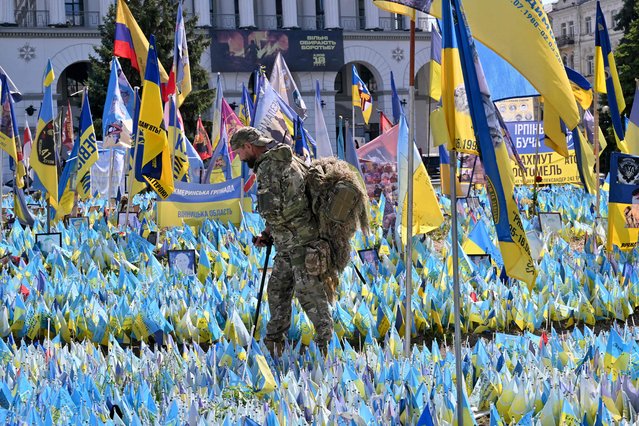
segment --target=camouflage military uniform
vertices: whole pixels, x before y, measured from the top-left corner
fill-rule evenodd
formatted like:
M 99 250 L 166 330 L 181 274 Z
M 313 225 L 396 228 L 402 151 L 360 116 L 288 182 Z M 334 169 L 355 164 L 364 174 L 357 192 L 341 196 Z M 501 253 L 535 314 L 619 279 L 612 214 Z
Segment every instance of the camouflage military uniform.
M 282 342 L 291 324 L 292 297 L 294 293 L 317 331 L 315 340 L 319 347 L 325 348 L 332 335 L 333 323 L 328 301 L 323 284 L 318 277 L 310 274 L 306 266 L 307 246 L 319 239 L 318 227 L 307 196 L 304 178 L 306 165 L 293 154 L 289 146 L 281 144 L 269 150 L 258 158 L 254 166 L 258 184 L 258 209 L 269 227 L 278 253 L 275 258 L 273 271 L 268 286 L 268 298 L 271 318 L 267 328 L 267 340 Z

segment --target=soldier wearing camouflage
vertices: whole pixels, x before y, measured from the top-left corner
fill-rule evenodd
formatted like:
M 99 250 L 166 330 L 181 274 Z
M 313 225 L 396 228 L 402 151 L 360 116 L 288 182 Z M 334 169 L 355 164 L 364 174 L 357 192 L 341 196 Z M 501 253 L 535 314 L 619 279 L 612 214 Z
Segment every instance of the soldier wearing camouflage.
M 267 291 L 271 318 L 267 326 L 266 344 L 271 350 L 275 347 L 281 347 L 291 323 L 292 298 L 295 294 L 307 315 L 314 325 L 316 332 L 315 341 L 320 348 L 325 349 L 332 335 L 333 325 L 327 294 L 320 278 L 322 257 L 316 255 L 315 249 L 320 241 L 317 221 L 313 214 L 306 190 L 305 176 L 307 167 L 302 160 L 296 157 L 289 146 L 277 143 L 263 136 L 258 130 L 251 127 L 245 127 L 238 130 L 232 137 L 230 142 L 233 149 L 255 172 L 258 185 L 257 203 L 259 212 L 266 221 L 267 229 L 258 240 L 258 244 L 271 235 L 277 252 Z

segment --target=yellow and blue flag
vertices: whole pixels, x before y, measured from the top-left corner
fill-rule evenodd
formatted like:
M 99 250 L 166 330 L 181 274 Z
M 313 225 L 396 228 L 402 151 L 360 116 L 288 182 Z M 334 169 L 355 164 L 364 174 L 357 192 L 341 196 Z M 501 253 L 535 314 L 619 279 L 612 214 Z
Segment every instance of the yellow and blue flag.
M 360 107 L 366 124 L 368 124 L 372 111 L 372 97 L 366 85 L 360 77 L 357 72 L 356 66 L 354 64 L 352 67 L 352 105 Z
M 524 282 L 531 288 L 534 283 L 537 274 L 514 195 L 514 179 L 506 145 L 503 139 L 495 105 L 490 98 L 481 63 L 475 60 L 477 53 L 459 0 L 453 0 L 457 14 L 457 23 L 455 29 L 459 45 L 460 57 L 473 125 L 478 142 L 481 159 L 484 166 L 493 219 L 507 274 Z M 452 28 L 453 24 L 450 2 L 444 1 L 442 11 L 445 35 Z M 573 96 L 571 100 L 575 108 Z
M 450 157 L 448 152 L 444 146 L 442 145 L 438 146 L 438 150 L 439 148 L 440 166 L 441 194 L 451 196 L 450 169 Z M 458 177 L 455 175 L 456 185 L 456 189 L 458 196 L 462 193 L 461 185 Z
M 397 235 L 401 238 L 403 244 L 407 239 L 408 188 L 408 179 L 413 179 L 413 206 L 412 235 L 424 234 L 438 228 L 443 222 L 443 216 L 430 179 L 423 163 L 420 159 L 419 153 L 413 141 L 409 141 L 408 134 L 408 127 L 405 116 L 400 117 L 397 147 L 397 155 L 399 182 L 398 195 Z M 413 149 L 414 159 L 412 170 L 409 170 L 408 149 Z
M 636 90 L 633 104 L 629 119 L 627 123 L 626 141 L 626 145 L 631 155 L 639 155 L 639 84 Z
M 149 185 L 162 199 L 166 199 L 174 191 L 174 184 L 171 163 L 171 157 L 163 117 L 158 60 L 155 45 L 155 38 L 152 34 L 150 41 L 148 57 L 140 109 L 140 114 L 138 122 L 138 143 L 144 146 L 141 168 L 141 174 Z
M 585 110 L 589 109 L 593 101 L 593 95 L 592 86 L 588 80 L 582 75 L 576 71 L 568 67 L 565 67 L 566 72 L 569 80 L 576 100 L 582 108 Z
M 55 134 L 53 110 L 53 101 L 51 85 L 54 79 L 53 69 L 49 59 L 43 80 L 44 90 L 44 94 L 38 119 L 36 131 L 35 144 L 32 149 L 30 157 L 30 164 L 37 175 L 41 185 L 49 195 L 51 205 L 55 208 L 58 202 L 58 178 L 57 159 L 55 147 Z
M 174 50 L 173 67 L 171 73 L 174 79 L 175 89 L 177 96 L 177 106 L 180 107 L 192 89 L 190 66 L 185 25 L 182 10 L 182 0 L 178 4 L 176 24 Z M 171 78 L 168 79 L 171 83 Z
M 189 159 L 187 153 L 187 141 L 183 129 L 182 117 L 176 105 L 175 96 L 169 96 L 166 112 L 168 120 L 168 137 L 169 143 L 173 148 L 173 178 L 177 181 L 189 182 Z
M 55 76 L 53 68 L 50 59 L 48 59 L 43 78 L 43 87 L 47 87 L 51 85 L 55 78 Z
M 448 131 L 449 150 L 454 149 L 460 152 L 478 155 L 478 150 L 470 113 L 467 92 L 462 72 L 457 38 L 452 26 L 442 26 L 441 78 L 441 101 Z M 443 19 L 448 19 L 445 15 Z
M 581 130 L 577 127 L 572 132 L 572 138 L 579 176 L 582 183 L 587 192 L 591 194 L 596 194 L 596 179 L 594 173 L 595 159 L 593 149 L 589 142 L 585 138 Z
M 241 121 L 245 126 L 249 126 L 251 123 L 251 118 L 253 114 L 253 110 L 254 108 L 252 99 L 244 83 L 242 83 L 242 94 L 240 103 L 239 108 L 239 112 L 238 116 Z
M 302 119 L 298 116 L 295 121 L 295 133 L 294 137 L 295 141 L 294 152 L 301 158 L 305 161 L 305 163 L 310 165 L 312 158 L 314 157 L 306 137 L 306 133 L 304 129 Z
M 442 94 L 442 36 L 434 28 L 431 32 L 431 39 L 430 60 L 429 65 L 430 69 L 429 80 L 429 96 L 436 101 L 440 101 Z
M 595 47 L 595 70 L 594 82 L 595 92 L 608 95 L 608 100 L 609 110 L 617 143 L 622 142 L 619 146 L 622 151 L 628 153 L 623 148 L 625 137 L 625 133 L 621 116 L 626 107 L 618 74 L 607 28 L 604 16 L 601 9 L 599 1 L 597 1 L 596 18 Z
M 9 154 L 12 159 L 17 162 L 18 160 L 18 150 L 16 134 L 18 130 L 16 118 L 13 103 L 13 98 L 10 91 L 10 86 L 8 81 L 8 77 L 4 74 L 0 74 L 0 86 L 1 90 L 0 95 L 0 106 L 2 109 L 0 113 L 0 148 Z
M 91 189 L 91 168 L 98 160 L 98 150 L 88 96 L 88 91 L 85 89 L 84 97 L 80 119 L 79 128 L 79 144 L 77 162 L 77 176 L 78 180 L 77 185 L 78 197 L 82 200 L 86 200 L 92 196 Z
M 615 152 L 611 154 L 610 177 L 609 206 L 607 247 L 610 252 L 615 244 L 622 250 L 627 251 L 634 249 L 639 239 L 639 187 L 633 183 L 639 180 L 639 156 L 633 156 Z

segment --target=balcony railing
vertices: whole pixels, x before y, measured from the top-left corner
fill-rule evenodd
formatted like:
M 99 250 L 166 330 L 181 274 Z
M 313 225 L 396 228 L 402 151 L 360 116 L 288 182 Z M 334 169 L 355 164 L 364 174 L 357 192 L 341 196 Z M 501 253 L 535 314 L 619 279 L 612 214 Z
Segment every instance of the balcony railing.
M 15 13 L 16 25 L 20 27 L 45 27 L 49 25 L 49 10 L 28 10 L 24 9 L 22 10 L 16 10 Z
M 298 24 L 302 29 L 307 30 L 313 30 L 315 29 L 320 30 L 324 28 L 324 16 L 322 15 L 314 16 L 316 15 L 311 15 L 307 16 L 298 16 Z
M 210 17 L 211 23 L 212 28 L 217 29 L 234 29 L 239 27 L 239 14 L 219 14 L 211 13 Z
M 75 27 L 97 27 L 101 23 L 100 18 L 99 12 L 86 12 L 79 12 L 71 14 L 67 13 L 66 16 L 66 21 L 67 25 Z
M 567 45 L 571 45 L 575 43 L 574 35 L 562 35 L 557 37 L 557 46 L 560 47 Z
M 340 19 L 340 24 L 342 28 L 346 31 L 354 31 L 361 30 L 365 29 L 366 25 L 365 21 L 365 17 L 361 16 L 342 16 Z
M 261 29 L 274 29 L 281 28 L 283 20 L 281 15 L 256 15 L 256 26 Z

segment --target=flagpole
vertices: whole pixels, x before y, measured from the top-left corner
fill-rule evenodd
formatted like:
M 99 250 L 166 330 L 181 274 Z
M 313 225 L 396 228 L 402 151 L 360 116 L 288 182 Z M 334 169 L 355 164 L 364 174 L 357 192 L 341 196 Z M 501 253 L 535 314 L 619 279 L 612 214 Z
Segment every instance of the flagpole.
M 354 145 L 355 143 L 355 108 L 356 107 L 352 106 L 352 141 Z M 345 137 L 343 142 L 344 144 L 343 148 L 344 156 L 346 156 L 346 137 Z
M 455 180 L 457 164 L 457 152 L 453 149 L 450 154 L 451 161 L 449 162 L 450 174 L 453 178 L 450 181 L 451 205 L 451 232 L 453 275 L 454 328 L 454 345 L 456 376 L 457 408 L 457 415 L 458 425 L 463 425 L 463 412 L 461 408 L 462 390 L 461 342 L 460 313 L 460 302 L 461 296 L 458 270 L 459 264 L 458 239 L 458 225 L 457 202 L 456 180 Z
M 430 96 L 427 96 L 428 106 L 428 118 L 426 121 L 426 126 L 427 148 L 427 159 L 429 165 L 430 163 L 430 147 L 431 141 L 430 126 L 431 104 L 431 100 Z M 429 87 L 429 91 L 430 93 L 430 89 Z
M 413 224 L 413 209 L 414 187 L 413 177 L 414 161 L 414 146 L 413 141 L 415 132 L 414 107 L 414 85 L 415 63 L 415 21 L 411 18 L 410 25 L 410 52 L 409 56 L 410 60 L 409 71 L 409 114 L 408 154 L 408 173 L 407 198 L 406 245 L 404 253 L 405 259 L 406 271 L 405 286 L 406 284 L 405 316 L 404 345 L 404 354 L 407 358 L 410 354 L 411 344 L 412 318 L 411 306 L 412 292 L 412 246 Z
M 108 204 L 110 208 L 111 205 L 112 182 L 113 174 L 114 152 L 114 150 L 113 145 L 111 148 L 110 146 L 110 166 L 108 175 L 107 194 Z
M 173 114 L 173 118 L 174 122 L 173 122 L 175 130 L 173 133 L 172 149 L 170 150 L 171 154 L 171 162 L 172 166 L 171 169 L 171 173 L 174 174 L 175 162 L 175 153 L 177 138 L 177 132 L 178 128 L 177 123 L 177 112 L 178 108 L 176 95 L 171 95 L 173 98 L 174 109 Z M 176 92 L 177 94 L 177 86 L 176 88 Z
M 601 196 L 600 193 L 600 152 L 599 129 L 599 120 L 598 103 L 599 95 L 595 86 L 593 103 L 594 115 L 594 126 L 593 130 L 594 138 L 594 154 L 596 162 L 595 165 L 595 175 L 596 181 L 595 186 L 596 194 L 595 217 L 593 232 L 595 247 L 597 246 L 597 228 L 600 217 L 600 200 Z
M 133 138 L 135 145 L 134 149 L 133 162 L 133 166 L 129 177 L 128 200 L 127 198 L 126 216 L 125 221 L 127 229 L 129 226 L 129 219 L 130 207 L 133 201 L 132 191 L 133 189 L 133 182 L 135 178 L 135 170 L 138 152 L 139 145 L 138 144 L 138 139 L 139 131 L 137 131 Z M 135 96 L 134 98 L 135 102 L 138 102 L 139 96 L 138 98 L 139 87 L 136 86 L 134 89 Z
M 535 155 L 534 160 L 534 166 L 533 189 L 533 215 L 537 214 L 538 208 L 538 186 L 537 177 L 539 173 L 539 159 L 540 137 L 540 130 L 542 119 L 541 101 L 539 98 L 537 105 L 537 119 L 538 119 L 536 127 Z

